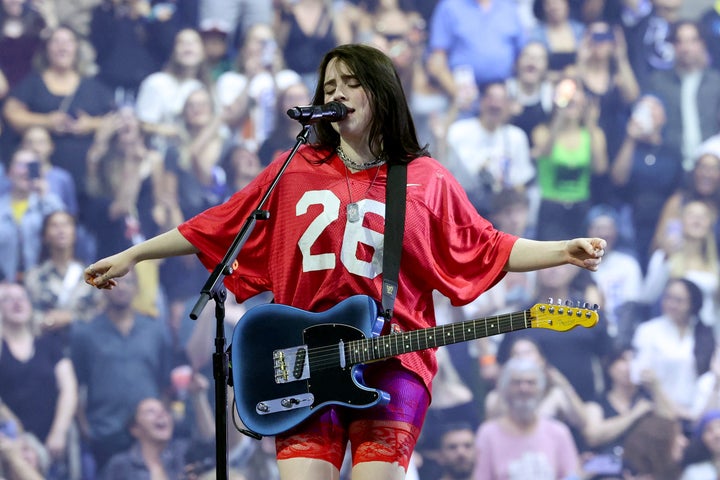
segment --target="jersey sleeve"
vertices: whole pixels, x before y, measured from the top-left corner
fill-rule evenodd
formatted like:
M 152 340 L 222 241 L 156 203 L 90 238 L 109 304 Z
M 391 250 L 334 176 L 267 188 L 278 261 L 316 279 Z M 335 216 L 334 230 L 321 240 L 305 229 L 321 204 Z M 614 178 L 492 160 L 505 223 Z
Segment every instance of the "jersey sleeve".
M 178 229 L 183 236 L 199 250 L 198 258 L 210 272 L 222 261 L 242 227 L 259 203 L 268 169 L 245 188 L 232 196 L 224 203 L 208 209 L 179 225 Z M 267 226 L 263 224 L 263 220 L 256 220 L 254 227 L 232 265 L 233 273 L 225 277 L 225 286 L 241 301 L 270 289 L 268 277 L 268 250 L 263 246 L 268 244 L 264 240 L 269 235 Z
M 457 180 L 439 163 L 430 170 L 432 174 L 416 182 L 425 186 L 423 196 L 409 195 L 407 223 L 408 241 L 405 246 L 415 260 L 408 268 L 417 270 L 410 274 L 422 276 L 431 282 L 431 287 L 449 298 L 455 306 L 468 303 L 493 286 L 505 275 L 504 268 L 517 237 L 498 230 L 475 209 Z M 428 238 L 413 239 L 412 235 L 420 233 Z

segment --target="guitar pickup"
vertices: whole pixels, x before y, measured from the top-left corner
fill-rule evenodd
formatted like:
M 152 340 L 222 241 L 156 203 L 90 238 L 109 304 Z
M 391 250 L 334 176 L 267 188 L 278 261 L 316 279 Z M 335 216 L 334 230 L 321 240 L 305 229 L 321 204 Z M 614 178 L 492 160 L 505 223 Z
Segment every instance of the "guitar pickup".
M 306 407 L 311 407 L 314 401 L 314 396 L 310 393 L 303 394 L 300 394 L 289 397 L 285 397 L 258 402 L 256 406 L 256 412 L 260 415 L 265 415 Z
M 310 377 L 310 373 L 307 352 L 307 345 L 297 347 L 293 347 L 285 349 L 277 350 L 273 352 L 274 371 L 275 383 L 282 384 L 307 379 Z

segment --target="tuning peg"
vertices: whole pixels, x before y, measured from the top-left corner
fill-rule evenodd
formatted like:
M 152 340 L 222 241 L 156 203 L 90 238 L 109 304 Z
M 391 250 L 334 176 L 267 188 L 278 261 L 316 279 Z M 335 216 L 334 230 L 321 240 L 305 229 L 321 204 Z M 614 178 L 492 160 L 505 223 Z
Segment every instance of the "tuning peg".
M 548 304 L 552 305 L 553 303 L 553 299 L 552 297 L 548 297 L 547 302 Z
M 586 302 L 583 303 L 583 308 L 586 309 L 590 308 L 589 307 L 589 304 Z
M 557 301 L 557 305 L 562 305 L 563 302 L 561 298 L 558 298 Z
M 573 304 L 572 300 L 566 300 L 565 303 L 566 306 L 572 307 L 573 305 Z
M 599 309 L 599 305 L 597 304 L 593 304 L 592 310 L 596 311 L 596 313 Z

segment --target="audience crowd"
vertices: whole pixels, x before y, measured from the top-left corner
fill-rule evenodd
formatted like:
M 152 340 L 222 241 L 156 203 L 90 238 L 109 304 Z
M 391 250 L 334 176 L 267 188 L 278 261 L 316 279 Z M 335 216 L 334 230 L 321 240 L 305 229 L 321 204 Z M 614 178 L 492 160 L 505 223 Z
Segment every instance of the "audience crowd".
M 543 240 L 590 235 L 608 239 L 607 253 L 598 273 L 562 267 L 534 273 L 511 273 L 482 298 L 458 308 L 438 296 L 436 306 L 439 324 L 495 316 L 550 303 L 599 304 L 599 324 L 563 332 L 534 328 L 441 348 L 434 399 L 407 477 L 420 480 L 569 479 L 720 479 L 720 38 L 720 2 L 702 0 L 0 0 L 0 477 L 10 480 L 197 479 L 214 479 L 214 431 L 212 379 L 213 310 L 207 307 L 196 322 L 187 316 L 208 274 L 195 257 L 141 264 L 111 292 L 99 292 L 83 283 L 82 268 L 94 260 L 168 230 L 241 189 L 281 152 L 292 147 L 301 126 L 284 115 L 288 107 L 310 104 L 320 55 L 338 44 L 357 42 L 379 47 L 393 59 L 412 108 L 420 140 L 460 181 L 478 210 L 503 231 Z M 277 479 L 272 439 L 252 440 L 229 426 L 229 468 L 231 480 Z M 247 307 L 228 299 L 226 327 L 230 331 Z

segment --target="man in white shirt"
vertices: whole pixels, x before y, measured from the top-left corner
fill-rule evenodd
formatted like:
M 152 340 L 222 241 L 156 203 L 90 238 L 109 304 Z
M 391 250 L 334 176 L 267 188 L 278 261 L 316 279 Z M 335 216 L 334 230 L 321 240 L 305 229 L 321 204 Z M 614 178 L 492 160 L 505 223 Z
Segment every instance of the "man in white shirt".
M 447 166 L 460 182 L 481 213 L 488 213 L 490 195 L 505 188 L 523 189 L 535 178 L 535 168 L 530 158 L 529 141 L 526 134 L 518 127 L 508 124 L 510 102 L 505 84 L 498 82 L 489 84 L 483 91 L 480 103 L 480 113 L 478 117 L 458 120 L 450 125 L 447 135 Z

